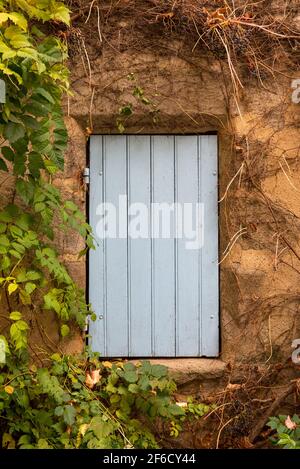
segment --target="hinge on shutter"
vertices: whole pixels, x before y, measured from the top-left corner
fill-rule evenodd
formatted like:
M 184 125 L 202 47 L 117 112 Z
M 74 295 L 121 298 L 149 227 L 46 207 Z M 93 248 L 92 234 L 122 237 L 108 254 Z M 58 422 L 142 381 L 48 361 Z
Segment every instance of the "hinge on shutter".
M 90 168 L 86 167 L 83 170 L 82 177 L 83 181 L 85 184 L 89 184 L 90 182 Z

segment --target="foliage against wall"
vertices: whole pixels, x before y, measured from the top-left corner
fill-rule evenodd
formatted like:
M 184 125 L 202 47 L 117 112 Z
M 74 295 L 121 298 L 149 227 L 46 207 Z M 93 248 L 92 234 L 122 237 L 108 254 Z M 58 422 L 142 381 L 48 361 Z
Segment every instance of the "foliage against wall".
M 11 203 L 0 212 L 0 286 L 2 298 L 9 313 L 6 319 L 10 325 L 10 339 L 17 350 L 26 349 L 26 334 L 29 327 L 23 316 L 23 312 L 36 313 L 39 304 L 43 310 L 54 310 L 61 323 L 61 336 L 67 335 L 69 330 L 68 321 L 74 318 L 82 328 L 89 311 L 83 291 L 79 290 L 61 262 L 54 246 L 54 225 L 64 231 L 68 229 L 76 230 L 85 239 L 87 247 L 93 246 L 90 228 L 83 215 L 72 201 L 62 201 L 59 190 L 51 184 L 53 175 L 63 168 L 67 137 L 61 106 L 62 95 L 68 91 L 67 47 L 59 38 L 43 33 L 40 26 L 45 22 L 70 24 L 69 10 L 63 3 L 51 0 L 0 1 L 0 77 L 6 82 L 6 103 L 1 106 L 0 131 L 2 138 L 0 152 L 0 169 L 15 177 L 15 188 Z
M 69 11 L 64 4 L 55 0 L 2 0 L 0 4 L 0 77 L 6 84 L 6 103 L 0 107 L 0 170 L 15 180 L 12 201 L 0 211 L 0 266 L 1 318 L 7 322 L 0 339 L 0 447 L 5 448 L 90 448 L 158 447 L 150 424 L 157 417 L 167 420 L 171 434 L 176 437 L 181 427 L 180 422 L 188 413 L 199 416 L 208 412 L 209 407 L 190 403 L 185 410 L 176 404 L 173 396 L 176 386 L 168 377 L 166 368 L 146 362 L 141 364 L 101 362 L 94 356 L 87 353 L 80 357 L 66 357 L 55 353 L 50 358 L 43 353 L 43 358 L 50 367 L 39 369 L 29 361 L 27 334 L 33 318 L 38 322 L 38 315 L 49 310 L 55 312 L 61 324 L 60 332 L 63 337 L 69 333 L 68 321 L 74 320 L 83 328 L 88 314 L 94 317 L 85 301 L 84 291 L 79 290 L 59 258 L 54 246 L 57 227 L 64 231 L 75 230 L 85 239 L 86 247 L 79 255 L 84 255 L 93 245 L 91 230 L 83 215 L 72 201 L 64 201 L 52 182 L 53 175 L 63 168 L 67 137 L 61 105 L 62 94 L 69 92 L 66 45 L 57 38 L 42 31 L 44 22 L 69 24 Z M 141 412 L 147 420 L 143 424 L 136 416 Z
M 69 223 L 55 190 L 50 183 L 48 191 L 44 186 L 50 182 L 52 174 L 60 164 L 47 148 L 49 138 L 57 140 L 62 147 L 65 141 L 53 108 L 49 96 L 38 93 L 36 89 L 53 84 L 50 95 L 56 102 L 55 91 L 62 73 L 51 78 L 48 72 L 63 65 L 65 52 L 63 44 L 54 38 L 56 54 L 39 48 L 50 39 L 34 28 L 35 21 L 54 20 L 56 25 L 62 25 L 54 10 L 46 17 L 46 4 L 54 8 L 57 2 L 16 1 L 2 3 L 2 45 L 1 55 L 4 69 L 1 76 L 7 81 L 10 112 L 2 123 L 5 138 L 2 144 L 2 170 L 7 170 L 18 180 L 12 206 L 5 209 L 0 242 L 4 263 L 2 287 L 3 297 L 10 307 L 11 317 L 5 319 L 12 332 L 12 340 L 20 350 L 25 347 L 27 325 L 20 311 L 35 310 L 35 304 L 41 299 L 38 290 L 45 289 L 41 303 L 46 308 L 53 309 L 64 321 L 67 317 L 62 301 L 68 291 L 74 291 L 64 275 L 54 275 L 62 267 L 52 249 L 51 210 L 55 209 L 65 225 Z M 153 48 L 153 37 L 157 38 L 158 32 L 166 43 L 174 33 L 188 41 L 195 51 L 204 49 L 218 59 L 222 67 L 226 68 L 225 77 L 229 73 L 237 104 L 248 74 L 263 89 L 267 84 L 266 77 L 274 77 L 284 60 L 290 62 L 292 72 L 297 68 L 299 34 L 290 28 L 292 17 L 296 11 L 290 1 L 283 17 L 277 9 L 278 14 L 275 19 L 267 6 L 272 3 L 266 0 L 255 4 L 251 2 L 226 2 L 171 1 L 163 2 L 156 0 L 103 2 L 70 0 L 71 5 L 81 4 L 74 16 L 94 19 L 95 28 L 85 25 L 94 33 L 98 23 L 100 48 L 105 42 L 114 54 L 119 42 L 118 32 L 115 28 L 115 42 L 111 39 L 113 35 L 109 30 L 109 17 L 115 12 L 117 18 L 123 16 L 123 37 L 143 48 Z M 293 253 L 289 237 L 277 229 L 278 215 L 288 215 L 264 195 L 261 187 L 262 173 L 259 166 L 264 165 L 267 148 L 255 147 L 256 142 L 248 138 L 233 142 L 237 144 L 236 172 L 230 175 L 225 200 L 233 193 L 237 182 L 244 187 L 250 187 L 270 210 L 271 218 L 269 225 L 275 226 L 275 233 L 278 238 L 279 251 L 284 248 Z M 21 31 L 21 36 L 28 36 L 38 50 L 38 58 L 21 56 L 32 53 L 30 46 L 25 47 L 20 38 L 12 45 L 12 38 L 5 36 L 6 29 L 13 25 Z M 29 74 L 37 81 L 35 87 L 28 92 L 19 80 L 26 84 L 26 75 L 21 65 L 23 61 L 33 67 Z M 27 242 L 22 248 L 23 234 L 29 230 L 35 233 L 41 248 Z M 54 287 L 40 278 L 28 277 L 27 260 L 33 261 L 34 275 L 43 275 L 47 282 L 54 282 Z M 239 234 L 240 222 L 233 236 L 229 235 L 230 242 L 226 252 L 230 252 L 233 245 L 243 237 Z M 89 71 L 89 59 L 85 52 L 84 41 L 80 39 L 91 86 L 91 97 L 94 91 Z M 49 124 L 45 139 L 34 140 L 41 128 L 46 128 L 47 117 L 54 125 Z M 259 307 L 265 315 L 271 314 L 273 305 L 262 303 Z M 71 41 L 80 34 L 73 27 L 65 33 Z M 45 238 L 50 251 L 45 252 L 46 259 L 36 258 L 36 252 L 45 250 Z M 234 421 L 239 425 L 243 415 L 237 417 L 235 406 L 225 407 L 235 413 Z M 20 18 L 13 13 L 25 13 L 25 29 L 21 28 Z M 5 54 L 6 46 L 16 54 L 14 60 Z M 39 129 L 29 128 L 36 124 L 29 118 L 38 116 Z M 225 413 L 226 429 L 230 428 L 231 415 Z M 16 276 L 23 265 L 27 277 Z M 258 317 L 252 309 L 248 312 L 254 320 Z M 73 206 L 69 205 L 64 207 L 69 215 Z M 63 320 L 63 335 L 69 330 Z M 38 69 L 40 60 L 47 70 Z M 42 192 L 41 199 L 35 197 L 36 191 Z M 10 403 L 18 397 L 13 391 Z M 67 307 L 68 314 L 78 311 Z M 238 207 L 237 213 L 244 212 L 243 207 Z M 86 236 L 87 226 L 80 231 Z M 26 103 L 31 103 L 31 111 L 26 107 Z M 126 45 L 122 40 L 120 47 L 124 49 Z M 283 299 L 276 296 L 273 303 Z M 43 179 L 37 175 L 42 169 Z M 4 396 L 9 398 L 9 392 L 4 391 Z M 6 16 L 8 5 L 10 18 Z M 63 79 L 62 87 L 68 87 Z M 116 111 L 122 103 L 116 103 Z M 24 218 L 29 221 L 22 225 Z M 20 387 L 24 384 L 20 377 Z M 207 11 L 202 10 L 204 3 Z

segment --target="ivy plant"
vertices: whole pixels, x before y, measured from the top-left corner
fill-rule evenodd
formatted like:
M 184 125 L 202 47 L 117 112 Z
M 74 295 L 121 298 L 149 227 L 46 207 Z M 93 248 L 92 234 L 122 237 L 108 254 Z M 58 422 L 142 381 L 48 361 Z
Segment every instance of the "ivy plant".
M 146 96 L 144 90 L 138 83 L 136 77 L 133 72 L 127 75 L 127 80 L 134 83 L 134 86 L 132 90 L 132 95 L 134 98 L 135 103 L 141 106 L 151 115 L 153 123 L 155 124 L 158 122 L 159 110 L 156 104 L 150 99 Z M 124 104 L 119 108 L 118 115 L 116 119 L 116 126 L 119 133 L 123 134 L 125 131 L 125 126 L 127 122 L 134 113 L 134 107 L 135 107 L 132 103 L 128 102 Z
M 176 437 L 185 418 L 189 415 L 190 409 L 177 404 L 174 397 L 176 385 L 169 377 L 167 368 L 160 365 L 153 365 L 147 361 L 134 363 L 115 361 L 100 361 L 95 354 L 86 353 L 79 356 L 64 356 L 57 353 L 53 354 L 48 368 L 38 368 L 25 362 L 21 363 L 13 351 L 8 355 L 0 376 L 0 447 L 25 449 L 36 448 L 44 449 L 109 448 L 159 448 L 159 435 L 155 432 L 157 420 L 164 421 L 167 434 Z M 13 320 L 15 324 L 22 319 L 16 314 Z
M 10 328 L 10 338 L 17 350 L 27 349 L 26 333 L 28 329 L 21 310 L 39 305 L 41 309 L 53 311 L 61 322 L 61 333 L 65 336 L 70 328 L 65 324 L 74 318 L 81 327 L 90 311 L 83 293 L 76 285 L 63 264 L 55 247 L 55 227 L 62 230 L 75 229 L 84 239 L 87 247 L 79 255 L 84 255 L 87 249 L 93 247 L 91 230 L 83 215 L 73 201 L 63 201 L 59 190 L 52 184 L 53 175 L 64 168 L 64 155 L 67 145 L 67 133 L 64 122 L 61 102 L 63 94 L 68 92 L 67 48 L 63 41 L 52 35 L 46 34 L 47 23 L 52 22 L 68 25 L 70 20 L 69 10 L 64 4 L 55 0 L 0 0 L 0 77 L 6 84 L 6 102 L 0 105 L 0 177 L 3 178 L 5 172 L 14 177 L 15 184 L 11 198 L 0 212 L 0 289 L 6 301 L 9 320 L 13 322 Z

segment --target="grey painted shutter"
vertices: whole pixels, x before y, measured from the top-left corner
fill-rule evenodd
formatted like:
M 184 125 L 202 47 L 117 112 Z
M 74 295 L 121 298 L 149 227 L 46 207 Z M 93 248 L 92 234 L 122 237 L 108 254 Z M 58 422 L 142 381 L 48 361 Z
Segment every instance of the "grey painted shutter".
M 89 299 L 97 315 L 96 323 L 91 321 L 89 329 L 92 349 L 105 357 L 176 357 L 217 356 L 219 352 L 219 323 L 218 238 L 217 137 L 213 135 L 197 136 L 120 136 L 91 136 L 90 152 L 90 222 L 95 231 L 99 217 L 96 211 L 100 203 L 109 202 L 118 207 L 119 195 L 127 194 L 128 204 L 121 214 L 128 220 L 128 206 L 133 203 L 143 203 L 150 209 L 152 203 L 193 203 L 202 202 L 204 206 L 204 246 L 200 249 L 186 249 L 186 240 L 175 236 L 176 216 L 172 220 L 172 236 L 168 239 L 149 237 L 142 239 L 132 239 L 131 235 L 123 239 L 97 239 L 97 249 L 89 254 Z M 155 230 L 153 213 L 150 217 L 150 231 Z

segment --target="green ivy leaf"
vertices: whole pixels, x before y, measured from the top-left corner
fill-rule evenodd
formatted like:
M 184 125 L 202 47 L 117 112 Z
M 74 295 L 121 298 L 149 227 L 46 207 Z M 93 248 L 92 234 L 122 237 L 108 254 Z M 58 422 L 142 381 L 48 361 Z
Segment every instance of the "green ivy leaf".
M 64 407 L 60 406 L 59 406 L 57 407 L 56 407 L 54 411 L 54 415 L 58 416 L 62 416 L 64 412 Z
M 62 337 L 66 337 L 70 332 L 70 329 L 68 325 L 64 324 L 61 327 L 61 335 Z
M 10 243 L 9 239 L 5 234 L 1 234 L 0 237 L 0 245 L 7 247 L 11 244 Z
M 12 149 L 8 147 L 2 147 L 1 150 L 1 152 L 5 159 L 11 162 L 14 160 L 14 153 Z
M 25 167 L 26 158 L 25 154 L 20 152 L 18 152 L 15 154 L 14 167 L 14 172 L 16 175 L 20 175 L 22 176 L 25 174 L 26 166 Z
M 23 435 L 19 438 L 18 443 L 19 446 L 23 445 L 27 445 L 31 443 L 31 439 L 30 435 Z
M 114 427 L 111 421 L 104 421 L 102 417 L 100 416 L 94 416 L 90 424 L 89 430 L 93 432 L 98 439 L 100 439 L 105 438 L 113 432 L 114 428 Z
M 23 125 L 12 122 L 10 122 L 5 126 L 4 127 L 4 135 L 9 141 L 11 143 L 15 142 L 25 136 L 25 129 Z
M 17 321 L 21 319 L 22 318 L 22 314 L 19 312 L 16 311 L 12 312 L 9 316 L 10 319 L 14 321 Z
M 136 384 L 130 384 L 128 388 L 129 392 L 134 393 L 132 394 L 136 394 L 138 393 L 140 389 L 138 385 Z
M 49 445 L 48 441 L 45 439 L 42 438 L 38 440 L 37 444 L 37 448 L 40 449 L 48 449 L 52 448 L 51 445 Z
M 169 406 L 169 412 L 170 412 L 172 416 L 181 416 L 185 415 L 185 412 L 183 408 L 175 404 Z
M 148 377 L 144 375 L 142 375 L 139 380 L 139 385 L 142 390 L 145 391 L 149 389 L 150 389 L 151 385 L 150 387 L 150 382 Z
M 28 159 L 29 161 L 28 168 L 33 177 L 38 178 L 40 177 L 40 170 L 45 168 L 43 159 L 41 155 L 39 153 L 35 152 L 31 152 L 29 155 Z
M 8 286 L 7 291 L 8 289 L 8 294 L 10 295 L 16 291 L 19 287 L 16 283 L 10 283 Z
M 57 21 L 60 21 L 68 25 L 70 25 L 70 14 L 69 10 L 66 6 L 61 3 L 59 4 L 57 4 L 54 13 L 52 13 L 51 18 Z
M 25 290 L 23 289 L 19 289 L 19 298 L 22 304 L 24 305 L 28 305 L 32 304 L 31 297 L 29 293 Z
M 35 190 L 35 186 L 34 185 L 30 180 L 25 181 L 24 179 L 20 178 L 18 178 L 16 182 L 16 190 L 19 196 L 28 204 L 32 201 L 34 194 Z
M 24 321 L 23 320 L 19 320 L 16 324 L 19 330 L 24 331 L 28 329 L 29 329 L 29 328 L 28 324 Z
M 161 378 L 166 376 L 168 371 L 166 367 L 162 365 L 152 365 L 151 370 L 152 377 L 153 376 L 157 378 Z
M 73 425 L 75 421 L 76 414 L 76 410 L 73 406 L 69 405 L 68 405 L 64 407 L 63 412 L 63 418 L 65 423 L 69 426 Z
M 56 353 L 55 353 L 51 355 L 51 359 L 56 362 L 60 362 L 61 360 L 62 359 L 60 354 Z
M 9 20 L 10 20 L 18 26 L 25 31 L 27 30 L 27 22 L 25 18 L 22 14 L 15 12 L 11 12 L 13 13 L 0 13 L 0 24 L 7 22 Z
M 25 290 L 27 294 L 31 295 L 36 288 L 36 284 L 32 283 L 33 282 L 27 282 L 25 286 Z
M 21 117 L 25 127 L 30 128 L 28 129 L 36 130 L 40 128 L 40 124 L 37 119 L 29 115 L 24 115 Z
M 130 383 L 136 383 L 138 381 L 138 377 L 136 372 L 134 371 L 126 371 L 128 372 L 124 372 L 124 376 L 123 376 L 126 381 Z
M 0 158 L 0 170 L 7 172 L 8 172 L 8 169 L 6 164 L 4 160 Z
M 59 314 L 61 310 L 61 306 L 58 300 L 58 294 L 62 291 L 57 289 L 52 289 L 45 295 L 44 296 L 44 305 L 45 309 L 52 309 L 58 314 Z
M 46 99 L 46 101 L 50 102 L 52 104 L 56 103 L 52 95 L 47 91 L 43 88 L 40 88 L 40 87 L 35 90 L 35 93 L 41 96 Z
M 135 372 L 136 370 L 136 368 L 134 364 L 130 362 L 128 362 L 124 364 L 123 368 L 125 372 Z

